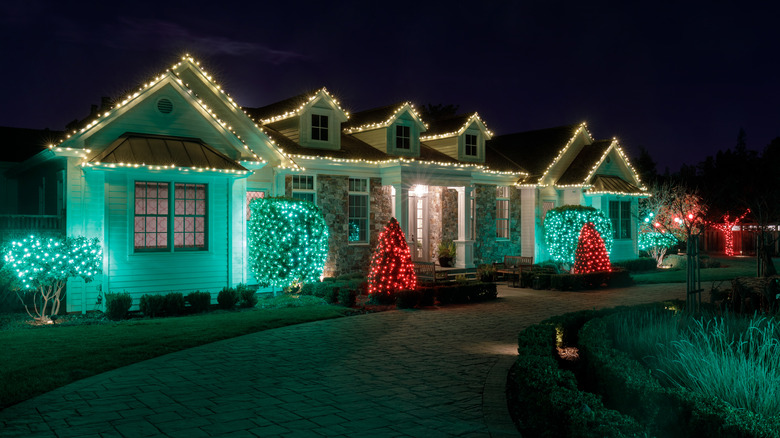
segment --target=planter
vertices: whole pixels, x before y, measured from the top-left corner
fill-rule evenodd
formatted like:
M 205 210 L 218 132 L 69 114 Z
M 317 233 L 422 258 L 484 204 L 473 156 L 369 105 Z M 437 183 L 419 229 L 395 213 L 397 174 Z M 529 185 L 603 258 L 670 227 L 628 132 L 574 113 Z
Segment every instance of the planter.
M 438 257 L 439 265 L 444 268 L 447 267 L 452 267 L 452 262 L 453 258 L 451 257 Z

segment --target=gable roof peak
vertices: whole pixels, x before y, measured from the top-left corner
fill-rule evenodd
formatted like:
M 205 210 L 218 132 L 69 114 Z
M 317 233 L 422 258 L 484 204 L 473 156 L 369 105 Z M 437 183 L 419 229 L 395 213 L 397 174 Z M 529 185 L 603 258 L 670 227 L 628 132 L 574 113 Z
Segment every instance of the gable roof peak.
M 342 129 L 344 133 L 351 134 L 367 130 L 382 128 L 389 126 L 403 113 L 408 111 L 416 121 L 424 128 L 423 131 L 428 128 L 428 124 L 424 122 L 411 101 L 405 101 L 398 103 L 353 113 L 350 119 L 350 123 Z
M 289 98 L 260 107 L 253 108 L 247 107 L 242 108 L 245 113 L 253 119 L 262 124 L 267 124 L 276 122 L 300 115 L 307 107 L 319 98 L 325 98 L 331 101 L 335 107 L 343 113 L 348 120 L 351 114 L 343 108 L 338 100 L 324 87 L 315 89 L 309 90 Z
M 421 141 L 429 140 L 433 140 L 461 135 L 464 132 L 475 122 L 481 125 L 480 128 L 485 134 L 487 140 L 491 139 L 494 133 L 488 129 L 486 124 L 477 112 L 473 112 L 449 117 L 432 122 L 426 135 L 421 137 Z

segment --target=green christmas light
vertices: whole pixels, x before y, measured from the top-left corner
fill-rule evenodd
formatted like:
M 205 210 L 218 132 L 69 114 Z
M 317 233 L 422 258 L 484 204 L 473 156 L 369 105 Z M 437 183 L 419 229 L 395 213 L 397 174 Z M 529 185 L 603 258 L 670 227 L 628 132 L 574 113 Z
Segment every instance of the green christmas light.
M 34 309 L 37 316 L 33 316 L 28 307 L 28 314 L 41 322 L 51 322 L 50 316 L 58 313 L 61 300 L 65 297 L 64 286 L 69 278 L 80 277 L 89 283 L 94 277 L 102 272 L 102 248 L 98 239 L 89 239 L 85 237 L 53 238 L 44 239 L 36 236 L 30 236 L 19 241 L 13 241 L 3 250 L 5 263 L 3 270 L 11 272 L 13 287 L 23 290 L 35 290 Z
M 328 253 L 328 228 L 320 210 L 311 202 L 288 198 L 260 198 L 253 200 L 250 204 L 251 215 L 248 226 L 248 236 L 250 268 L 261 286 L 285 288 L 296 282 L 302 283 L 319 281 L 323 272 Z
M 581 231 L 585 224 L 592 223 L 604 242 L 607 254 L 611 253 L 613 230 L 611 222 L 604 213 L 592 207 L 573 205 L 565 205 L 548 211 L 544 219 L 544 235 L 548 251 L 552 259 L 556 262 L 572 265 L 575 261 L 575 255 Z

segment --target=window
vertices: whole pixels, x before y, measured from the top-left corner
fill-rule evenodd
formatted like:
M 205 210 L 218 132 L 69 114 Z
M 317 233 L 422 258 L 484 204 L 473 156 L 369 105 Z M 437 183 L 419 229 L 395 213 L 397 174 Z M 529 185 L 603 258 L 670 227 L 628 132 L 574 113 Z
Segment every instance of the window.
M 609 201 L 609 216 L 611 220 L 613 228 L 613 239 L 628 239 L 632 238 L 631 225 L 631 201 Z
M 465 156 L 477 157 L 477 136 L 472 134 L 466 134 L 464 138 L 465 150 Z
M 311 136 L 312 140 L 328 141 L 328 116 L 324 115 L 312 114 L 312 125 Z
M 172 247 L 176 250 L 206 250 L 206 184 L 198 184 L 144 182 L 135 182 L 134 232 L 134 247 L 136 251 L 169 251 Z M 171 198 L 171 184 L 174 189 Z
M 247 191 L 246 196 L 246 218 L 248 222 L 251 216 L 250 204 L 252 200 L 265 198 L 265 191 Z
M 503 186 L 499 186 L 496 190 L 496 236 L 500 239 L 509 239 L 509 187 Z
M 396 126 L 396 149 L 402 149 L 409 150 L 411 147 L 411 141 L 410 126 Z
M 349 242 L 368 242 L 368 220 L 369 216 L 368 211 L 369 200 L 367 179 L 349 178 L 348 217 L 348 238 Z
M 304 200 L 315 203 L 314 175 L 292 175 L 292 198 Z

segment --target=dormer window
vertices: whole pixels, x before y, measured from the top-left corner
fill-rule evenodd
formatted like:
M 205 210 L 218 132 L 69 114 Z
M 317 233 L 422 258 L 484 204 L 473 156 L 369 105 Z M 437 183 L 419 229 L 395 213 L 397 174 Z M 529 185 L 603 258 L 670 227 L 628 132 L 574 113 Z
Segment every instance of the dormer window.
M 328 141 L 328 116 L 316 114 L 312 114 L 311 133 L 311 139 L 313 140 Z
M 477 135 L 470 134 L 466 134 L 464 139 L 465 151 L 465 156 L 476 157 L 477 155 Z
M 396 128 L 396 149 L 410 150 L 411 146 L 411 140 L 410 127 L 406 126 L 398 125 Z

